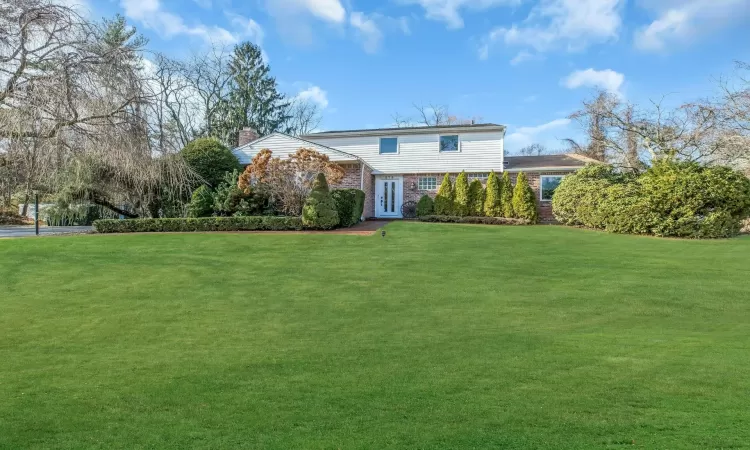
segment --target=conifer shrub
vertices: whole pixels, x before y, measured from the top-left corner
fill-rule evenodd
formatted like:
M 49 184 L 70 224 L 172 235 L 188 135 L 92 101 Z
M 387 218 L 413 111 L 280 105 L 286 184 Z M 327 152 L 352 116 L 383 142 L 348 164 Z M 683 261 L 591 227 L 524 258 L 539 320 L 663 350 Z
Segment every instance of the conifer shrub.
M 500 196 L 501 200 L 500 204 L 502 211 L 502 217 L 511 218 L 515 217 L 512 201 L 513 195 L 513 187 L 508 172 L 504 172 L 501 179 L 500 186 Z
M 421 217 L 431 215 L 434 213 L 434 201 L 430 196 L 425 194 L 420 199 L 418 202 L 416 211 L 417 217 Z
M 449 174 L 446 173 L 443 179 L 434 202 L 434 213 L 437 215 L 452 215 L 453 211 L 453 203 L 454 199 L 453 188 Z
M 536 223 L 538 220 L 538 214 L 536 204 L 536 197 L 534 192 L 530 185 L 526 176 L 523 172 L 519 172 L 513 192 L 512 203 L 515 216 L 518 218 L 527 220 L 532 223 Z
M 320 172 L 314 181 L 312 190 L 304 205 L 302 215 L 302 222 L 305 227 L 316 229 L 332 229 L 339 225 L 339 217 L 336 206 L 336 203 L 331 195 L 325 176 Z
M 469 186 L 469 213 L 468 215 L 476 217 L 484 216 L 484 210 L 485 190 L 480 180 L 474 179 Z
M 494 171 L 489 174 L 487 182 L 483 207 L 483 215 L 489 217 L 501 217 L 503 214 L 501 201 L 500 180 Z
M 466 173 L 462 171 L 456 179 L 454 187 L 453 215 L 458 216 L 470 216 L 469 197 L 469 188 L 468 177 Z

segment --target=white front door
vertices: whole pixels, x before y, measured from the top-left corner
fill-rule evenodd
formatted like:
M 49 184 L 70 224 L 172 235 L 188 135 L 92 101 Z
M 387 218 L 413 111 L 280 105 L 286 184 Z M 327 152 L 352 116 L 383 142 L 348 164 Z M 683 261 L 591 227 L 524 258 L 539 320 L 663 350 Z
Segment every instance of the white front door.
M 401 208 L 403 201 L 403 178 L 399 176 L 376 176 L 375 202 L 376 202 L 375 213 L 376 217 L 385 218 L 401 218 Z

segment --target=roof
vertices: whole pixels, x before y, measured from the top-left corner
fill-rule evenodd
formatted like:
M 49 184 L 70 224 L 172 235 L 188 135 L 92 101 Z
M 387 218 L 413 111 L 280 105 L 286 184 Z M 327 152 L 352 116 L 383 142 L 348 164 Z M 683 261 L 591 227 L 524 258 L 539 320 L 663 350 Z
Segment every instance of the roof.
M 541 169 L 550 170 L 575 170 L 581 168 L 590 163 L 596 163 L 597 161 L 581 155 L 573 154 L 560 154 L 556 155 L 524 156 L 506 156 L 504 160 L 506 164 L 505 171 L 537 170 Z
M 490 123 L 484 124 L 453 125 L 441 126 L 426 126 L 414 127 L 380 128 L 362 129 L 329 131 L 307 134 L 302 137 L 309 138 L 344 137 L 355 136 L 377 136 L 387 134 L 409 135 L 418 134 L 444 134 L 454 132 L 465 132 L 469 131 L 474 132 L 478 131 L 505 132 L 506 126 Z

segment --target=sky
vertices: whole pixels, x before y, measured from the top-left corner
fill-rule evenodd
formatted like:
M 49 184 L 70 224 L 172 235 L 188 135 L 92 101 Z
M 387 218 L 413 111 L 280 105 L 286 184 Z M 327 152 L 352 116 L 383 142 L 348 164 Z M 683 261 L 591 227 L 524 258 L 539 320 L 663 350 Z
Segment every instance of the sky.
M 630 103 L 643 104 L 658 100 L 670 106 L 716 94 L 718 78 L 734 75 L 735 60 L 750 62 L 750 0 L 243 0 L 63 0 L 80 6 L 91 17 L 110 17 L 119 12 L 149 40 L 148 48 L 181 59 L 214 43 L 230 45 L 247 40 L 260 45 L 283 92 L 319 103 L 324 115 L 320 130 L 371 128 L 392 126 L 394 114 L 414 116 L 413 103 L 446 105 L 458 117 L 480 117 L 482 121 L 507 125 L 506 149 L 510 154 L 535 142 L 554 150 L 564 147 L 560 139 L 582 137 L 580 126 L 566 118 L 599 88 L 611 91 Z

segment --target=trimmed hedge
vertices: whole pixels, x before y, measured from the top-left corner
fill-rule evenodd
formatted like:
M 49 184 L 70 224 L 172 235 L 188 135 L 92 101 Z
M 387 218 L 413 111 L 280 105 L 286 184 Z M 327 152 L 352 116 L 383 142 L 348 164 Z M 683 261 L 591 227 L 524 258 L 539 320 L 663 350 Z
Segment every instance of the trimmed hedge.
M 302 216 L 303 225 L 309 228 L 316 229 L 333 229 L 339 225 L 339 217 L 336 203 L 331 195 L 327 181 L 323 173 L 319 173 L 316 178 L 313 184 L 312 190 L 303 207 Z
M 743 220 L 750 216 L 750 181 L 744 174 L 725 167 L 710 167 L 690 162 L 658 161 L 639 177 L 618 174 L 611 166 L 600 166 L 588 167 L 564 179 L 553 196 L 553 211 L 557 219 L 566 224 L 602 229 L 611 232 L 689 238 L 721 238 L 734 236 L 740 232 Z
M 434 201 L 430 196 L 425 194 L 420 199 L 417 205 L 416 213 L 418 217 L 430 215 L 434 214 Z
M 333 197 L 339 217 L 339 226 L 344 227 L 350 227 L 360 222 L 363 213 L 365 197 L 365 192 L 358 189 L 336 189 L 331 191 L 331 196 Z
M 523 219 L 496 217 L 459 216 L 431 215 L 419 217 L 419 220 L 424 222 L 445 223 L 481 224 L 496 225 L 528 225 L 532 223 L 527 220 Z
M 219 217 L 197 218 L 167 218 L 151 219 L 153 218 L 119 220 L 115 219 L 97 220 L 93 225 L 97 233 L 127 233 L 150 232 L 195 232 L 218 231 L 287 231 L 303 229 L 301 218 L 297 217 L 271 216 L 247 216 L 245 217 Z

